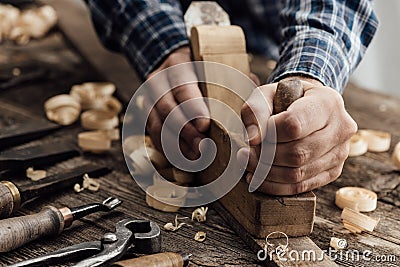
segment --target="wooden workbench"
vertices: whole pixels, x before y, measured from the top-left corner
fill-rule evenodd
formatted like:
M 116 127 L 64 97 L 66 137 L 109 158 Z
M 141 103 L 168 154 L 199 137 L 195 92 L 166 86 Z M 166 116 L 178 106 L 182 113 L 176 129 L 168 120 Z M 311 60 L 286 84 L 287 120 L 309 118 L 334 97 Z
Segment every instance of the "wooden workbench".
M 348 159 L 341 177 L 333 183 L 315 191 L 317 198 L 316 223 L 310 238 L 323 250 L 328 249 L 330 238 L 334 236 L 348 239 L 349 248 L 361 251 L 360 261 L 337 258 L 335 262 L 343 266 L 400 266 L 400 172 L 395 170 L 390 158 L 394 144 L 400 141 L 400 99 L 370 92 L 349 85 L 344 95 L 347 108 L 361 128 L 373 128 L 391 132 L 393 140 L 391 150 L 387 153 L 368 153 L 364 156 Z M 106 232 L 114 231 L 115 222 L 128 217 L 143 218 L 153 220 L 162 227 L 165 223 L 173 221 L 175 214 L 163 213 L 150 208 L 145 204 L 145 194 L 134 182 L 128 173 L 121 151 L 121 146 L 117 144 L 110 153 L 103 155 L 85 154 L 79 157 L 48 167 L 49 173 L 55 173 L 67 168 L 89 162 L 103 163 L 112 168 L 113 172 L 101 178 L 101 190 L 97 193 L 83 192 L 79 194 L 74 193 L 72 189 L 28 203 L 17 215 L 29 214 L 40 210 L 43 206 L 51 204 L 58 207 L 79 205 L 94 201 L 100 201 L 109 196 L 117 196 L 124 201 L 123 205 L 111 213 L 105 215 L 95 214 L 75 222 L 73 226 L 56 238 L 47 238 L 27 245 L 10 253 L 0 254 L 0 266 L 41 255 L 59 248 L 81 242 L 99 239 Z M 57 30 L 43 40 L 33 42 L 25 47 L 17 47 L 11 44 L 0 44 L 0 70 L 10 65 L 33 64 L 49 70 L 47 77 L 0 93 L 0 130 L 9 125 L 27 120 L 29 116 L 44 117 L 43 104 L 48 97 L 69 91 L 71 85 L 85 81 L 104 80 L 104 73 L 100 74 L 91 65 L 94 59 L 72 47 L 70 41 L 74 42 L 73 37 L 69 41 Z M 184 227 L 173 233 L 162 230 L 163 241 L 162 245 L 163 251 L 178 251 L 189 252 L 193 254 L 191 266 L 258 266 L 257 257 L 227 225 L 211 206 L 205 223 L 192 223 L 192 227 Z M 334 205 L 334 194 L 338 188 L 349 185 L 366 187 L 378 193 L 379 201 L 377 210 L 369 214 L 381 219 L 374 233 L 351 234 L 343 228 L 340 218 L 341 210 Z M 76 134 L 83 130 L 76 124 L 44 138 L 31 142 L 26 145 L 50 142 L 68 138 L 75 138 Z M 372 257 L 394 255 L 397 261 L 393 262 L 366 261 L 362 259 L 362 251 L 372 251 Z M 259 74 L 263 73 L 265 62 L 256 57 L 252 62 L 254 71 Z M 208 237 L 204 243 L 198 243 L 192 239 L 197 231 L 205 231 Z M 26 116 L 13 117 L 15 106 L 21 106 L 28 110 Z M 188 208 L 179 210 L 179 215 L 190 217 L 192 209 Z M 22 177 L 12 177 L 17 184 L 28 183 L 27 179 Z M 119 85 L 122 96 L 128 96 L 131 92 Z M 114 68 L 114 73 L 127 73 Z

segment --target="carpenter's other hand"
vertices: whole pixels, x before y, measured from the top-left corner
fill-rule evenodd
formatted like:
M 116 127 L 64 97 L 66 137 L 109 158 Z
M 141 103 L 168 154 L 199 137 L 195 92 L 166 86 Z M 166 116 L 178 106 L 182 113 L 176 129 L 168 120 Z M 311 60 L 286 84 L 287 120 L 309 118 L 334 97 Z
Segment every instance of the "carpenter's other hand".
M 203 133 L 208 129 L 210 123 L 208 109 L 202 98 L 201 92 L 196 82 L 188 83 L 186 81 L 196 81 L 196 76 L 193 68 L 189 65 L 183 65 L 174 71 L 163 72 L 152 79 L 158 73 L 170 67 L 191 61 L 191 56 L 189 47 L 182 47 L 170 54 L 158 68 L 149 74 L 147 78 L 150 84 L 148 95 L 145 96 L 144 105 L 151 108 L 150 114 L 147 121 L 146 128 L 155 146 L 161 151 L 161 131 L 162 127 L 166 127 L 168 138 L 177 138 L 177 130 L 184 125 L 179 135 L 180 139 L 180 148 L 183 154 L 190 159 L 196 159 L 199 155 L 199 142 L 205 137 Z M 162 125 L 170 112 L 182 103 L 191 99 L 196 101 L 190 105 L 180 106 L 174 113 L 170 125 Z M 159 99 L 154 107 L 148 105 L 157 99 Z M 188 118 L 196 118 L 190 122 Z M 184 84 L 180 86 L 175 86 L 179 84 Z
M 248 133 L 251 149 L 243 148 L 238 152 L 238 160 L 244 162 L 249 156 L 249 161 L 247 165 L 248 174 L 246 178 L 247 182 L 251 180 L 257 164 L 265 166 L 272 163 L 259 158 L 260 151 L 264 146 L 260 146 L 261 142 L 267 142 L 268 136 L 264 141 L 268 120 L 274 120 L 277 136 L 276 152 L 271 169 L 258 191 L 275 195 L 291 195 L 308 191 L 327 184 L 338 178 L 341 173 L 344 162 L 348 155 L 350 138 L 357 130 L 357 124 L 346 111 L 342 97 L 338 92 L 314 80 L 299 77 L 302 81 L 305 93 L 303 97 L 297 100 L 285 111 L 276 115 L 271 115 L 272 102 L 277 84 L 270 84 L 262 86 L 256 89 L 242 108 L 241 114 Z M 260 93 L 265 97 L 264 101 L 259 97 Z M 259 118 L 260 125 L 257 122 L 256 117 Z M 266 99 L 268 106 L 264 103 Z

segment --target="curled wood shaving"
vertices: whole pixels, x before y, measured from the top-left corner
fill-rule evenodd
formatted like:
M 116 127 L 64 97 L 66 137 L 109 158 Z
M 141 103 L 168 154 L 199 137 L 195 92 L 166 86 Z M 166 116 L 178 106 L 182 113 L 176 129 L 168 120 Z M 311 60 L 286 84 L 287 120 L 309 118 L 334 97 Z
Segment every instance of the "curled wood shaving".
M 142 147 L 132 152 L 129 156 L 132 160 L 132 164 L 134 169 L 134 174 L 144 176 L 150 175 L 157 169 L 161 169 L 166 168 L 169 164 L 167 160 L 164 155 L 157 151 L 156 149 L 148 147 Z M 154 163 L 154 168 L 153 166 Z
M 116 98 L 112 96 L 116 89 L 115 85 L 111 83 L 107 82 L 89 82 L 85 83 L 72 86 L 70 91 L 70 95 L 77 99 L 81 104 L 83 110 L 92 109 L 98 109 L 108 111 L 117 114 L 121 111 L 122 105 Z
M 95 110 L 89 110 L 82 113 L 81 118 L 81 124 L 83 128 L 93 130 L 104 130 L 116 128 L 118 126 L 119 122 L 118 116 L 115 113 L 107 111 L 101 110 L 97 110 L 93 109 Z
M 372 191 L 368 190 L 364 188 L 356 187 L 344 187 L 336 191 L 335 203 L 338 207 L 342 209 L 346 207 L 358 211 L 363 212 L 367 212 L 375 210 L 377 205 L 377 194 Z
M 389 150 L 391 141 L 391 137 L 390 133 L 382 131 L 372 130 L 359 130 L 358 133 L 367 141 L 368 145 L 368 151 L 373 152 L 384 152 Z
M 33 167 L 30 167 L 26 169 L 26 176 L 32 180 L 33 181 L 37 181 L 46 177 L 47 176 L 47 172 L 44 170 L 34 170 Z
M 175 216 L 175 220 L 174 223 L 176 224 L 171 223 L 167 223 L 164 225 L 164 229 L 168 231 L 175 231 L 182 227 L 183 225 L 187 225 L 190 226 L 186 223 L 179 223 L 178 220 L 186 219 L 189 217 L 180 217 L 179 219 L 178 215 Z
M 0 42 L 4 39 L 11 40 L 18 44 L 25 45 L 33 38 L 41 38 L 47 34 L 49 30 L 55 26 L 58 20 L 56 12 L 52 7 L 47 5 L 37 8 L 24 10 L 22 12 L 17 8 L 10 5 L 4 5 L 0 4 Z
M 206 237 L 206 233 L 201 231 L 200 231 L 196 233 L 194 238 L 196 241 L 201 242 L 205 241 Z
M 397 143 L 394 149 L 392 157 L 394 163 L 399 170 L 400 170 L 400 142 L 398 143 Z
M 44 106 L 47 118 L 50 120 L 55 122 L 61 125 L 69 125 L 73 123 L 78 119 L 81 109 L 80 103 L 70 96 L 65 94 L 61 94 L 50 98 L 45 102 Z
M 76 183 L 74 186 L 74 190 L 76 193 L 80 193 L 80 192 L 84 191 L 84 188 L 79 185 L 81 184 Z
M 346 248 L 347 246 L 347 241 L 348 240 L 339 238 L 333 237 L 331 237 L 330 244 L 331 247 L 337 250 L 342 250 Z
M 355 156 L 359 156 L 365 154 L 368 150 L 368 142 L 358 133 L 357 133 L 351 137 L 350 142 L 350 148 L 349 155 L 350 157 Z
M 146 202 L 149 206 L 161 211 L 168 212 L 174 212 L 178 211 L 180 207 L 184 206 L 186 199 L 187 189 L 180 187 L 176 188 L 171 185 L 164 184 L 162 185 L 153 185 L 148 187 L 146 191 Z
M 351 209 L 347 208 L 344 208 L 342 212 L 341 217 L 343 221 L 344 227 L 354 233 L 359 233 L 363 231 L 365 231 L 372 232 L 378 223 L 380 219 L 376 219 L 360 213 Z
M 88 151 L 94 153 L 102 153 L 111 149 L 111 141 L 112 141 L 107 135 L 107 134 L 102 131 L 86 131 L 88 132 L 83 132 L 78 134 L 78 144 L 80 148 L 84 151 Z
M 208 210 L 208 207 L 202 207 L 195 209 L 192 214 L 192 221 L 195 220 L 199 221 L 197 222 L 202 222 L 206 221 L 206 214 Z
M 74 185 L 74 191 L 78 193 L 83 191 L 86 189 L 92 192 L 96 192 L 98 191 L 100 187 L 100 183 L 95 179 L 89 177 L 88 174 L 84 174 L 83 179 L 83 183 L 81 187 L 78 183 Z
M 124 139 L 123 146 L 124 153 L 127 155 L 129 155 L 136 150 L 141 148 L 142 147 L 147 147 L 154 148 L 154 146 L 149 136 L 141 135 L 132 135 Z

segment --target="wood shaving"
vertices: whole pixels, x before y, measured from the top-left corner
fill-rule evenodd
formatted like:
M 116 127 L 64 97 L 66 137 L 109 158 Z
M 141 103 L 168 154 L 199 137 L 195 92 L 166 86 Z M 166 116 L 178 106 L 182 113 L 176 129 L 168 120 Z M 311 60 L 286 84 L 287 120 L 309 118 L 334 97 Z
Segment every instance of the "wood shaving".
M 32 180 L 33 181 L 37 181 L 42 179 L 46 177 L 47 176 L 47 172 L 44 170 L 34 170 L 33 167 L 30 167 L 26 169 L 26 176 Z
M 351 157 L 356 156 L 360 156 L 364 154 L 368 151 L 368 142 L 358 133 L 357 133 L 351 137 L 350 142 L 350 147 L 349 156 Z
M 205 241 L 206 237 L 206 233 L 201 231 L 200 231 L 196 233 L 194 239 L 195 240 L 199 242 L 201 242 Z
M 368 151 L 373 152 L 384 152 L 389 150 L 391 142 L 391 137 L 390 133 L 382 131 L 372 130 L 359 130 L 358 133 L 367 141 L 368 145 Z
M 344 208 L 341 215 L 342 220 L 345 228 L 354 233 L 360 233 L 364 231 L 372 232 L 378 223 L 380 219 L 376 219 L 360 213 L 351 209 L 347 208 Z
M 149 136 L 141 135 L 131 135 L 131 136 L 124 138 L 123 147 L 124 152 L 126 155 L 130 155 L 131 154 L 136 150 L 141 148 L 142 147 L 147 147 L 154 148 L 154 146 Z
M 89 110 L 82 113 L 81 118 L 81 124 L 83 128 L 91 130 L 104 130 L 116 128 L 118 126 L 119 122 L 118 116 L 115 113 L 107 111 L 92 109 L 94 110 Z
M 174 223 L 176 224 L 171 223 L 167 223 L 164 225 L 164 229 L 168 231 L 175 231 L 182 227 L 184 225 L 188 225 L 189 227 L 189 224 L 185 223 L 179 223 L 178 220 L 186 219 L 189 217 L 180 217 L 179 219 L 178 215 L 175 216 L 175 220 Z
M 49 98 L 45 103 L 44 108 L 48 119 L 57 123 L 61 125 L 69 125 L 73 123 L 78 119 L 81 109 L 81 107 L 78 101 L 69 95 L 63 94 Z
M 76 193 L 80 193 L 80 192 L 84 191 L 84 188 L 80 186 L 81 185 L 77 183 L 77 184 L 74 185 L 74 190 Z
M 41 38 L 47 34 L 57 23 L 58 19 L 56 12 L 50 5 L 46 5 L 36 8 L 21 11 L 17 8 L 13 6 L 0 4 L 0 42 L 3 40 L 11 40 L 18 44 L 23 45 L 27 44 L 31 39 L 36 38 L 36 39 Z
M 192 221 L 195 220 L 197 220 L 197 222 L 202 222 L 206 221 L 206 214 L 208 210 L 208 207 L 202 207 L 195 209 L 192 214 Z
M 81 187 L 78 183 L 74 185 L 74 191 L 77 193 L 84 191 L 86 189 L 92 192 L 96 192 L 99 190 L 100 186 L 100 184 L 96 179 L 90 178 L 88 174 L 84 174 L 83 179 L 83 183 Z
M 187 189 L 183 187 L 177 187 L 171 184 L 169 185 L 166 184 L 162 185 L 153 185 L 148 187 L 146 191 L 146 202 L 149 206 L 161 211 L 168 212 L 174 212 L 178 211 L 180 207 L 184 206 L 186 199 Z
M 332 237 L 330 241 L 330 246 L 335 249 L 338 250 L 342 250 L 346 248 L 347 246 L 347 241 L 348 240 L 334 237 Z
M 132 152 L 129 156 L 132 160 L 132 164 L 134 169 L 134 174 L 137 175 L 144 176 L 151 175 L 157 169 L 162 169 L 168 167 L 169 163 L 163 154 L 162 154 L 153 148 L 147 147 L 142 147 Z M 154 168 L 153 166 L 154 163 Z
M 112 113 L 117 114 L 122 110 L 122 104 L 116 98 L 112 96 L 116 89 L 115 85 L 113 83 L 105 82 L 88 82 L 72 86 L 70 91 L 70 95 L 77 99 L 81 104 L 83 110 L 94 109 L 104 110 Z
M 335 203 L 338 207 L 342 209 L 346 207 L 357 211 L 364 212 L 369 212 L 375 210 L 377 206 L 377 194 L 367 189 L 358 187 L 344 187 L 336 191 Z
M 80 148 L 84 151 L 88 151 L 94 153 L 102 153 L 110 150 L 111 148 L 111 141 L 112 141 L 104 132 L 100 131 L 86 131 L 88 132 L 83 132 L 78 134 L 78 144 Z

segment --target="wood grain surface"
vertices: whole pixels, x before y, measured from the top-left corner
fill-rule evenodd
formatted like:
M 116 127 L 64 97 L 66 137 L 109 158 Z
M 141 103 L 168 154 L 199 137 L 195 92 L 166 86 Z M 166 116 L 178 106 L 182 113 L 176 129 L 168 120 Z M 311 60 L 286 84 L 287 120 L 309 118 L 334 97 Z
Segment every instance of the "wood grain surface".
M 341 266 L 400 266 L 400 174 L 391 161 L 391 153 L 396 142 L 400 141 L 400 99 L 371 92 L 349 85 L 345 91 L 344 96 L 347 109 L 361 128 L 370 128 L 389 131 L 392 135 L 392 144 L 389 152 L 379 153 L 367 153 L 361 157 L 351 158 L 346 161 L 342 175 L 338 180 L 324 187 L 314 191 L 318 199 L 316 207 L 316 218 L 313 231 L 309 237 L 322 251 L 329 249 L 329 241 L 332 236 L 348 239 L 349 249 L 361 252 L 372 251 L 373 260 L 358 259 L 349 259 L 337 257 L 334 262 Z M 103 163 L 112 167 L 114 171 L 100 179 L 101 187 L 98 193 L 83 192 L 79 194 L 74 193 L 72 188 L 54 195 L 46 196 L 26 204 L 16 215 L 24 215 L 39 212 L 45 205 L 64 206 L 75 206 L 102 200 L 109 196 L 117 196 L 124 201 L 121 207 L 106 215 L 94 214 L 77 221 L 57 238 L 47 238 L 38 240 L 11 252 L 0 254 L 0 266 L 5 266 L 22 260 L 41 255 L 72 244 L 100 239 L 104 233 L 114 231 L 115 223 L 128 217 L 150 219 L 162 226 L 168 222 L 173 222 L 176 214 L 166 214 L 150 208 L 145 204 L 145 194 L 133 181 L 126 168 L 120 146 L 117 142 L 109 153 L 102 155 L 86 154 L 45 168 L 50 175 L 69 168 L 91 162 Z M 44 79 L 0 93 L 0 100 L 12 106 L 18 104 L 23 106 L 29 114 L 44 117 L 42 106 L 47 98 L 56 94 L 68 92 L 72 84 L 88 81 L 104 80 L 82 56 L 66 44 L 65 39 L 55 32 L 43 40 L 34 42 L 25 47 L 16 47 L 10 44 L 1 44 L 0 55 L 0 69 L 11 64 L 17 66 L 21 63 L 32 62 L 51 69 L 50 75 Z M 162 231 L 163 240 L 162 251 L 185 252 L 193 254 L 190 266 L 260 266 L 256 256 L 218 214 L 215 207 L 210 206 L 205 223 L 190 222 L 192 227 L 184 226 L 176 232 Z M 376 210 L 367 214 L 382 219 L 373 233 L 352 234 L 345 230 L 340 220 L 341 210 L 334 205 L 335 192 L 338 188 L 349 185 L 366 187 L 378 193 L 378 206 Z M 62 140 L 66 137 L 73 137 L 82 130 L 76 123 L 51 135 L 20 146 L 24 147 L 36 144 Z M 80 24 L 83 17 L 87 19 L 87 15 L 81 16 L 68 6 L 69 1 L 49 1 L 59 6 L 63 6 L 59 12 L 73 11 L 75 28 L 71 32 L 82 36 L 80 46 L 87 46 L 85 39 L 88 35 Z M 0 130 L 16 122 L 22 122 L 28 118 L 15 115 L 0 103 Z M 252 57 L 251 70 L 260 76 L 262 83 L 267 79 L 266 70 L 271 69 L 264 58 Z M 113 65 L 113 70 L 103 74 L 108 77 L 129 73 L 129 70 Z M 13 179 L 19 186 L 31 182 L 23 176 L 2 177 L 1 180 Z M 207 238 L 202 244 L 192 239 L 197 231 L 207 232 Z M 104 62 L 116 63 L 100 52 L 93 50 L 91 55 Z M 122 92 L 130 96 L 135 85 L 125 83 Z M 179 211 L 179 216 L 191 217 L 192 208 L 186 208 Z M 387 260 L 380 260 L 376 257 L 385 255 Z M 289 238 L 289 243 L 302 241 Z

